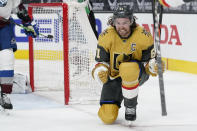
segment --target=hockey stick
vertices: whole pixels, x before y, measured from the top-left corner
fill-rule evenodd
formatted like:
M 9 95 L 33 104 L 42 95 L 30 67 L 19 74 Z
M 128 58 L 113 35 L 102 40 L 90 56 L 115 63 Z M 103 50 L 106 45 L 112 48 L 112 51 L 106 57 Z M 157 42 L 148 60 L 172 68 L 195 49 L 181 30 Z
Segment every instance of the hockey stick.
M 163 76 L 162 65 L 161 54 L 160 45 L 161 29 L 160 27 L 162 22 L 163 7 L 161 6 L 160 14 L 159 19 L 158 21 L 158 8 L 159 4 L 157 0 L 153 0 L 152 8 L 153 10 L 153 14 L 154 30 L 154 44 L 156 55 L 156 61 L 158 65 L 158 70 L 159 84 L 160 92 L 161 102 L 162 116 L 166 116 L 167 114 L 166 107 L 165 94 L 164 85 Z
M 35 32 L 33 30 L 29 28 L 24 26 L 21 24 L 16 23 L 16 22 L 9 19 L 8 20 L 2 17 L 0 17 L 0 21 L 1 20 L 5 22 L 8 22 L 16 25 L 26 30 L 26 31 L 30 31 Z M 39 33 L 39 35 L 45 37 L 46 38 L 53 39 L 53 35 L 45 35 L 41 33 Z

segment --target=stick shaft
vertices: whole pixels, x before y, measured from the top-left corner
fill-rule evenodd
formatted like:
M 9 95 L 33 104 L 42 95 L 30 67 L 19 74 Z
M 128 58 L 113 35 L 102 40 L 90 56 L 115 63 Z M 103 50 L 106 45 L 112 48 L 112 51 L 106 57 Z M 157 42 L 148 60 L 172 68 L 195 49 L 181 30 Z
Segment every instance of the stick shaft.
M 8 22 L 16 25 L 28 31 L 33 31 L 33 30 L 29 28 L 24 26 L 21 24 L 16 23 L 16 22 L 9 19 L 8 20 L 2 17 L 0 19 L 6 22 L 8 21 Z M 51 35 L 47 35 L 47 36 L 41 33 L 39 33 L 39 35 L 44 37 L 47 38 L 53 38 L 53 36 Z
M 158 21 L 158 9 L 159 3 L 155 0 L 153 0 L 153 14 L 154 30 L 154 43 L 156 55 L 156 61 L 158 65 L 158 70 L 159 84 L 160 92 L 161 104 L 162 116 L 166 116 L 167 114 L 166 105 L 165 96 L 164 83 L 163 76 L 162 65 L 161 54 L 160 45 L 161 29 L 162 17 L 163 9 L 161 6 L 161 10 L 160 14 L 159 18 L 160 18 Z

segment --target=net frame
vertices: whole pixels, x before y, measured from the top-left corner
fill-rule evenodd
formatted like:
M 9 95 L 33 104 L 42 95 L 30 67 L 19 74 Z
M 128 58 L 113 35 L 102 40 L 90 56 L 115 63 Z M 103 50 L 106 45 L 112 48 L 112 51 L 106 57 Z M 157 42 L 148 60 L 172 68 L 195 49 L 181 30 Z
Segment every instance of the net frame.
M 68 105 L 69 101 L 70 92 L 69 85 L 69 65 L 68 61 L 69 57 L 68 54 L 69 56 L 68 49 L 69 51 L 68 44 L 69 40 L 68 39 L 68 5 L 65 3 L 30 3 L 28 6 L 28 12 L 30 17 L 33 18 L 33 8 L 36 7 L 41 7 L 45 6 L 48 7 L 61 7 L 63 11 L 63 27 L 62 27 L 64 31 L 63 32 L 63 50 L 64 72 L 64 94 L 65 104 Z M 29 67 L 30 77 L 30 84 L 33 92 L 35 91 L 34 78 L 34 55 L 33 38 L 31 37 L 29 37 L 29 63 L 30 69 Z
M 28 8 L 30 16 L 32 17 L 33 12 L 32 8 L 36 7 L 40 8 L 44 7 L 58 7 L 62 8 L 63 14 L 62 13 L 63 20 L 61 28 L 63 27 L 62 31 L 63 31 L 63 46 L 64 76 L 64 102 L 66 105 L 71 104 L 93 104 L 98 103 L 100 97 L 101 89 L 97 83 L 93 79 L 91 76 L 91 70 L 95 64 L 94 56 L 96 51 L 97 40 L 91 27 L 85 10 L 85 6 L 87 5 L 87 2 L 80 3 L 76 2 L 70 2 L 66 3 L 38 3 L 30 4 Z M 33 46 L 34 40 L 31 38 L 29 38 L 29 46 L 30 72 L 30 82 L 33 91 L 35 91 L 35 82 L 37 83 L 37 74 L 34 72 L 37 65 L 34 65 L 34 52 Z M 73 74 L 75 75 L 76 67 L 79 63 L 81 65 L 76 69 L 81 69 L 84 71 L 75 77 Z M 74 49 L 74 54 L 72 53 L 72 49 Z M 76 46 L 78 50 L 75 50 Z M 80 95 L 84 97 L 82 99 Z M 36 90 L 37 86 L 36 84 Z M 89 73 L 87 74 L 84 73 Z M 36 74 L 36 78 L 35 75 Z

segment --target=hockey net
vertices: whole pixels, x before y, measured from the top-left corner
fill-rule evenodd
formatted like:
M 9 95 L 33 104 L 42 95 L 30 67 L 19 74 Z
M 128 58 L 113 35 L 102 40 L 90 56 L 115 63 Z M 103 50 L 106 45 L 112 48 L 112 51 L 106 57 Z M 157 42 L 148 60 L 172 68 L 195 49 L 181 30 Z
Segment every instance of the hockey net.
M 29 4 L 28 9 L 31 17 L 33 17 L 39 28 L 39 32 L 46 36 L 49 34 L 53 35 L 53 39 L 51 39 L 41 36 L 35 39 L 29 38 L 29 46 L 30 74 L 30 83 L 33 91 L 38 92 L 42 92 L 50 94 L 54 96 L 60 97 L 59 94 L 53 92 L 62 92 L 61 96 L 64 100 L 65 104 L 80 103 L 91 103 L 99 100 L 100 92 L 100 88 L 96 82 L 92 79 L 91 74 L 92 69 L 95 64 L 94 57 L 96 48 L 97 40 L 93 32 L 88 19 L 87 15 L 85 11 L 85 3 L 69 2 L 67 3 L 49 3 Z

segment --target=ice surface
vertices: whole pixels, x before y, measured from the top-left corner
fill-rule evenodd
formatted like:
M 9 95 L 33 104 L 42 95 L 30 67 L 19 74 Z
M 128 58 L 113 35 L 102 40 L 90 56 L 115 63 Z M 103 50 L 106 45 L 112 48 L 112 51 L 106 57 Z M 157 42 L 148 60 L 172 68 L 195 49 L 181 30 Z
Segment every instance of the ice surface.
M 106 125 L 101 122 L 97 115 L 99 104 L 87 105 L 71 105 L 65 106 L 62 101 L 57 100 L 62 95 L 49 95 L 47 97 L 41 93 L 37 92 L 29 94 L 14 94 L 10 95 L 14 108 L 13 110 L 9 112 L 9 115 L 5 115 L 2 111 L 0 114 L 0 131 L 196 131 L 197 129 L 197 75 L 190 74 L 170 71 L 166 71 L 164 75 L 164 80 L 166 97 L 167 111 L 168 115 L 164 117 L 161 114 L 160 96 L 159 91 L 158 82 L 158 78 L 151 77 L 150 80 L 140 87 L 140 91 L 139 95 L 137 111 L 137 120 L 133 122 L 131 126 L 126 126 L 124 119 L 124 107 L 121 108 L 117 120 L 114 124 L 110 125 Z

